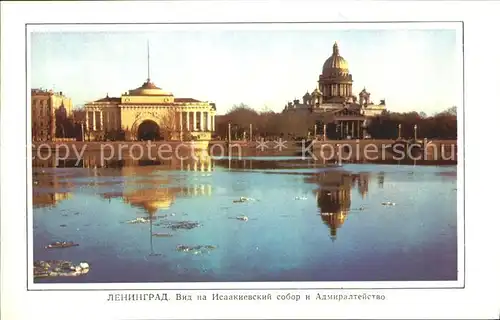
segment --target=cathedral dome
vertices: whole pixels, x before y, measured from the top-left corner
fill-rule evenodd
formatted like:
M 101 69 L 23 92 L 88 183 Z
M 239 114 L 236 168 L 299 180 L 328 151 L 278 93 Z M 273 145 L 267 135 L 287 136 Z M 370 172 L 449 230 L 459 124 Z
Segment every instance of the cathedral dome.
M 325 62 L 323 66 L 323 73 L 328 73 L 328 71 L 333 70 L 331 69 L 337 70 L 343 73 L 349 73 L 347 60 L 346 60 L 341 56 L 339 54 L 338 45 L 335 41 L 335 43 L 333 47 L 333 53 Z

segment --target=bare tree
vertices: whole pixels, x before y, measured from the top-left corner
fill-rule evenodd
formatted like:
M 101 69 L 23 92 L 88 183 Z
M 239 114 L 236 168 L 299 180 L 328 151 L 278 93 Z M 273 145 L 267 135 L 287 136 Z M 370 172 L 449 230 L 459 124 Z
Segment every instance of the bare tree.
M 176 110 L 171 109 L 167 109 L 163 114 L 160 119 L 160 132 L 163 137 L 164 140 L 170 140 L 176 136 L 181 134 L 180 131 L 180 126 L 178 129 L 178 113 L 174 111 Z

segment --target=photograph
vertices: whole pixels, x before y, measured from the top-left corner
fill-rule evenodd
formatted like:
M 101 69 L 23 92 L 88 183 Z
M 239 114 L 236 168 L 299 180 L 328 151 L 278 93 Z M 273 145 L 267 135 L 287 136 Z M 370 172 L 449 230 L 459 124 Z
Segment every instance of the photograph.
M 497 245 L 498 214 L 496 126 L 500 46 L 493 33 L 500 28 L 500 2 L 488 1 L 225 1 L 213 0 L 165 1 L 1 1 L 0 162 L 0 290 L 2 319 L 105 319 L 142 320 L 165 319 L 500 319 L 500 257 Z
M 142 25 L 126 24 L 110 28 L 105 25 L 29 26 L 27 36 L 28 131 L 31 135 L 28 188 L 28 288 L 57 289 L 59 284 L 244 283 L 262 283 L 265 289 L 273 284 L 306 282 L 314 289 L 333 282 L 346 286 L 374 282 L 383 286 L 432 287 L 435 281 L 442 287 L 463 287 L 463 211 L 456 207 L 462 196 L 460 161 L 463 153 L 458 119 L 463 116 L 462 23 L 415 23 L 401 24 L 300 24 Z

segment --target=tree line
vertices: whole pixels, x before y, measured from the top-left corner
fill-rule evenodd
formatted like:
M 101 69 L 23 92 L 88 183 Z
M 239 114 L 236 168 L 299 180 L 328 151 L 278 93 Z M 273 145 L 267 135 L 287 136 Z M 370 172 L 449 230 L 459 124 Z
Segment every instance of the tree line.
M 373 138 L 386 139 L 397 137 L 401 134 L 401 137 L 407 138 L 414 137 L 416 130 L 417 138 L 452 139 L 457 139 L 457 111 L 455 106 L 448 109 L 430 116 L 425 115 L 424 113 L 410 112 L 405 113 L 385 112 L 371 121 L 367 129 Z
M 288 112 L 278 113 L 268 110 L 258 111 L 244 104 L 240 104 L 232 107 L 226 114 L 216 117 L 215 132 L 214 138 L 224 140 L 228 138 L 229 124 L 231 124 L 231 130 L 230 134 L 232 140 L 249 139 L 251 131 L 253 139 L 268 138 L 272 139 L 280 137 L 286 139 L 303 138 L 313 134 L 316 124 L 316 134 L 323 135 L 323 125 L 326 125 L 328 138 L 335 139 L 334 126 L 328 118 L 332 115 L 318 113 L 300 112 Z M 429 117 L 422 112 L 410 112 L 402 113 L 386 111 L 370 120 L 367 125 L 366 131 L 373 139 L 394 139 L 400 136 L 404 138 L 414 137 L 416 124 L 417 137 L 448 139 L 457 139 L 457 118 L 456 107 L 452 107 Z

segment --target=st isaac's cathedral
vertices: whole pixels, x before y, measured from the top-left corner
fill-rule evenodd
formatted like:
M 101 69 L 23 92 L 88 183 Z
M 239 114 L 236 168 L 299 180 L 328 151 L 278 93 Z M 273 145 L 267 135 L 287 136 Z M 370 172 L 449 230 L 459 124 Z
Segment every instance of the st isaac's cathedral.
M 353 95 L 352 88 L 353 78 L 349 72 L 348 63 L 339 53 L 339 48 L 337 42 L 334 43 L 332 55 L 323 63 L 322 75 L 320 74 L 317 88 L 311 93 L 308 92 L 303 96 L 302 103 L 297 99 L 288 103 L 282 112 L 304 112 L 322 114 L 327 121 L 336 125 L 342 137 L 349 136 L 353 138 L 361 138 L 365 136 L 364 131 L 370 119 L 371 118 L 381 114 L 386 109 L 385 100 L 381 100 L 379 104 L 374 104 L 370 99 L 370 93 L 364 88 L 357 96 Z

